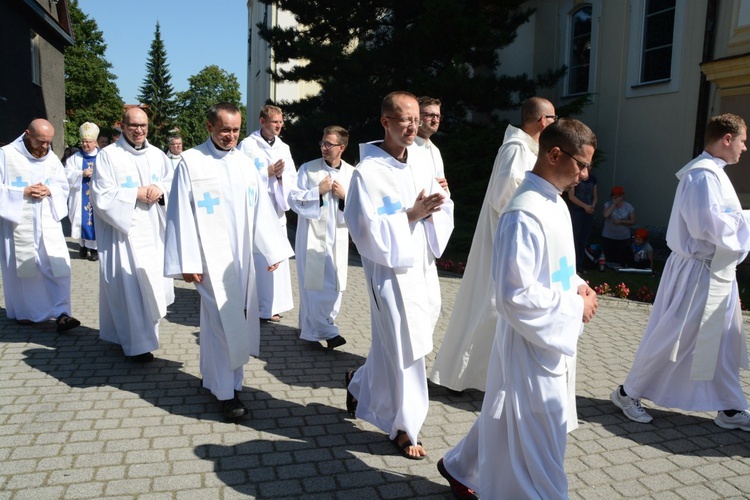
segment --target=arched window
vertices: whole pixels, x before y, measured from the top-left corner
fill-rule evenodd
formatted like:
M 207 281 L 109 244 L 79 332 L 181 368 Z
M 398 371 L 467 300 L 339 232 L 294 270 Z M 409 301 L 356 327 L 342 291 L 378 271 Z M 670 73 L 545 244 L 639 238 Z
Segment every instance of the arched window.
M 568 60 L 568 85 L 567 94 L 572 95 L 585 93 L 589 91 L 592 45 L 592 5 L 586 4 L 572 11 L 569 18 L 569 35 L 570 33 Z

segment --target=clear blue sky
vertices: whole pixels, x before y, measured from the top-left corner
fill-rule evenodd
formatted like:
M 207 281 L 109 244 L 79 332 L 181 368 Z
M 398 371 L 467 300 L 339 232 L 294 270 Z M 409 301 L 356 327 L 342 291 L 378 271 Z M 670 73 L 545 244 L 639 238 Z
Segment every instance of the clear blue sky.
M 246 83 L 247 69 L 247 2 L 242 0 L 78 0 L 79 8 L 90 18 L 96 21 L 107 45 L 106 58 L 113 66 L 112 71 L 117 77 L 116 83 L 126 104 L 135 104 L 146 72 L 146 63 L 156 24 L 160 22 L 161 34 L 166 50 L 172 84 L 176 92 L 187 90 L 189 77 L 195 75 L 206 66 L 216 65 L 237 77 L 244 101 L 247 95 Z

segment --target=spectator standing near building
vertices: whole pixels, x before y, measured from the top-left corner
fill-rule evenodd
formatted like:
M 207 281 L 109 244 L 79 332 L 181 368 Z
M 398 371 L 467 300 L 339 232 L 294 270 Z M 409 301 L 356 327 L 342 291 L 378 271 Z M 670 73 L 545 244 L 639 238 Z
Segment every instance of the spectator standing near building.
M 586 180 L 582 181 L 576 186 L 568 191 L 568 195 L 576 254 L 576 266 L 579 273 L 585 272 L 585 251 L 593 229 L 594 219 L 598 198 L 597 179 L 590 171 Z
M 603 211 L 604 219 L 604 224 L 602 232 L 603 248 L 608 266 L 615 268 L 625 266 L 629 259 L 631 238 L 630 227 L 636 223 L 636 215 L 634 207 L 624 199 L 625 193 L 623 186 L 613 186 L 611 193 L 611 200 L 605 202 Z
M 435 176 L 442 188 L 448 191 L 448 183 L 446 178 L 443 160 L 440 151 L 430 138 L 438 131 L 442 119 L 441 110 L 441 100 L 427 96 L 423 96 L 418 99 L 420 110 L 420 118 L 422 121 L 415 139 L 415 144 L 427 155 L 428 161 L 432 166 Z

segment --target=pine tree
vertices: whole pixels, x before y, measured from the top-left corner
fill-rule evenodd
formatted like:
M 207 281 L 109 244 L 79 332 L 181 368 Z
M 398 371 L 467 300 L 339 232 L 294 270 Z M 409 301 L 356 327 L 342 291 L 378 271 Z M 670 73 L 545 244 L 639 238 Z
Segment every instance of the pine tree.
M 190 77 L 188 90 L 178 93 L 177 98 L 178 115 L 175 123 L 179 129 L 186 149 L 202 143 L 207 139 L 208 135 L 206 126 L 207 112 L 210 106 L 220 102 L 228 102 L 236 104 L 240 108 L 244 124 L 246 118 L 245 107 L 241 104 L 242 97 L 239 83 L 235 75 L 224 70 L 215 65 L 211 65 L 204 68 L 197 74 Z
M 157 20 L 154 36 L 150 49 L 146 66 L 147 72 L 139 91 L 140 93 L 138 97 L 140 103 L 147 106 L 146 111 L 149 118 L 149 130 L 148 139 L 151 144 L 161 148 L 166 148 L 169 132 L 174 126 L 175 108 L 174 89 L 171 83 L 171 76 L 167 59 L 167 53 L 161 37 L 160 25 Z
M 123 103 L 117 86 L 114 81 L 116 77 L 111 71 L 112 66 L 105 57 L 106 47 L 103 36 L 96 23 L 81 11 L 76 0 L 71 0 L 70 5 L 70 16 L 76 45 L 66 48 L 64 54 L 66 120 L 65 125 L 65 144 L 70 145 L 79 145 L 78 129 L 83 122 L 90 121 L 97 124 L 102 132 L 110 133 L 123 114 Z

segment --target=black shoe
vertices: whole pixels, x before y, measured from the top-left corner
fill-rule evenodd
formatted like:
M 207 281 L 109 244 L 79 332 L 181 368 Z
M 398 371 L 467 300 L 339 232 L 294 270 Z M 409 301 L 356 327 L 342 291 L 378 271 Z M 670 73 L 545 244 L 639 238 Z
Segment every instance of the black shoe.
M 239 393 L 235 390 L 235 398 L 228 400 L 220 401 L 222 405 L 222 410 L 224 417 L 228 420 L 233 420 L 238 419 L 248 413 L 248 409 L 247 408 L 237 395 Z
M 79 249 L 79 256 L 84 259 L 87 257 L 88 253 L 88 249 L 85 247 L 81 246 Z
M 91 250 L 89 255 L 88 258 L 89 261 L 98 261 L 99 259 L 97 250 Z
M 154 355 L 150 352 L 146 352 L 138 355 L 132 356 L 127 356 L 127 358 L 135 362 L 142 363 L 147 363 L 152 361 L 155 359 Z
M 331 339 L 326 340 L 327 345 L 327 349 L 332 350 L 337 347 L 339 347 L 347 343 L 345 339 L 341 336 L 339 335 Z
M 65 332 L 77 327 L 81 325 L 80 321 L 64 313 L 55 319 L 56 325 L 56 332 Z

